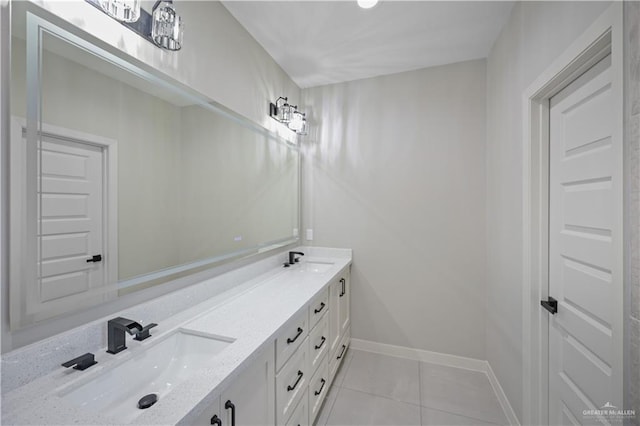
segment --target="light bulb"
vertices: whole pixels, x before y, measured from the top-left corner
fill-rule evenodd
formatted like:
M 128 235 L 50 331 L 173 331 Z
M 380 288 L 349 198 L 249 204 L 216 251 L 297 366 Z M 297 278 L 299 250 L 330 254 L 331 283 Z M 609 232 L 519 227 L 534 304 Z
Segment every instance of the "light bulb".
M 288 124 L 289 129 L 293 130 L 297 132 L 301 131 L 304 127 L 304 115 L 301 113 L 297 111 L 293 113 L 293 116 L 291 120 Z
M 375 6 L 378 2 L 378 0 L 357 0 L 358 5 L 362 8 L 365 9 L 369 9 Z

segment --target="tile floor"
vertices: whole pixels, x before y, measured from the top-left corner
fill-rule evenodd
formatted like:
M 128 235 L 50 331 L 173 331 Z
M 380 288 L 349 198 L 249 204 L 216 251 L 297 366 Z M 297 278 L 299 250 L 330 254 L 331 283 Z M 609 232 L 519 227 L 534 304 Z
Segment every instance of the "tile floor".
M 504 425 L 508 423 L 487 376 L 483 373 L 355 350 L 350 350 L 335 379 L 315 424 L 321 426 L 391 425 L 395 426 L 418 425 Z

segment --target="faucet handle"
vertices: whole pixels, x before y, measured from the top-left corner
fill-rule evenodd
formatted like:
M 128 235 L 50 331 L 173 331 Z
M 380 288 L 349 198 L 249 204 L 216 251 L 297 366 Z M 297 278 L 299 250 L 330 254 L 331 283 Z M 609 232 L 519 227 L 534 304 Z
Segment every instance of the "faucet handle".
M 74 369 L 82 371 L 96 364 L 95 358 L 94 354 L 90 353 L 85 354 L 71 360 L 61 364 L 63 367 L 68 368 L 73 366 Z
M 155 327 L 159 324 L 153 323 L 152 323 L 143 327 L 140 331 L 135 334 L 134 340 L 141 341 L 142 341 L 150 337 L 151 337 L 150 332 L 149 332 L 151 328 Z

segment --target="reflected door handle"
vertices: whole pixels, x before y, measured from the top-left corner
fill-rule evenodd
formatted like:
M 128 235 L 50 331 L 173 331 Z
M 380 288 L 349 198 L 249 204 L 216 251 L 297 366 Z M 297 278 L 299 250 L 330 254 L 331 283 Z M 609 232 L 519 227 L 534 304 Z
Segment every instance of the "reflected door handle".
M 93 255 L 91 259 L 87 259 L 86 261 L 87 263 L 96 262 L 101 262 L 102 260 L 102 255 L 100 254 L 96 255 Z
M 552 314 L 556 314 L 558 310 L 558 304 L 557 300 L 549 296 L 547 301 L 543 300 L 540 302 L 542 307 L 549 311 Z

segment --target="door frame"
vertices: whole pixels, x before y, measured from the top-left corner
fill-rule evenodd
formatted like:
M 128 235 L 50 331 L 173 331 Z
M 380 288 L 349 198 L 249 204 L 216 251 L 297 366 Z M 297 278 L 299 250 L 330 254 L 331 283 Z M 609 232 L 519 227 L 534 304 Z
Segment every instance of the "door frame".
M 614 2 L 602 15 L 523 92 L 523 277 L 523 326 L 522 333 L 523 355 L 523 424 L 548 424 L 549 418 L 548 396 L 549 314 L 540 307 L 540 301 L 548 297 L 548 260 L 549 158 L 549 99 L 605 56 L 611 53 L 612 90 L 615 99 L 620 99 L 615 103 L 613 140 L 618 140 L 622 149 L 623 125 L 623 24 L 622 3 Z M 623 336 L 623 285 L 615 289 L 614 301 L 620 306 L 619 315 L 614 321 L 620 335 L 614 336 L 614 342 L 619 342 L 622 354 Z M 622 365 L 615 364 L 615 371 L 621 373 L 613 378 L 619 385 L 619 401 L 623 400 Z M 614 268 L 622 272 L 623 257 L 621 237 L 615 258 L 619 264 Z M 616 201 L 622 202 L 622 184 Z M 622 183 L 622 170 L 619 176 Z M 622 274 L 619 281 L 622 285 Z
M 35 243 L 27 241 L 25 237 L 36 233 L 34 224 L 30 222 L 26 210 L 28 206 L 27 199 L 34 198 L 36 189 L 28 185 L 29 178 L 24 174 L 30 169 L 24 167 L 28 159 L 28 153 L 22 143 L 27 133 L 27 122 L 24 118 L 11 117 L 10 156 L 10 212 L 10 233 L 9 237 L 10 251 L 10 290 L 12 295 L 17 296 L 19 302 L 12 301 L 9 308 L 10 318 L 10 328 L 13 330 L 30 324 L 29 320 L 30 314 L 25 315 L 26 291 L 20 286 L 32 275 L 27 272 L 36 267 L 37 256 Z M 103 153 L 102 202 L 102 253 L 109 253 L 104 258 L 104 273 L 103 282 L 105 286 L 113 285 L 113 291 L 106 291 L 103 296 L 105 300 L 110 299 L 112 293 L 117 295 L 118 263 L 118 225 L 117 218 L 118 208 L 117 141 L 112 139 L 58 126 L 42 123 L 41 134 L 57 139 L 101 148 Z

